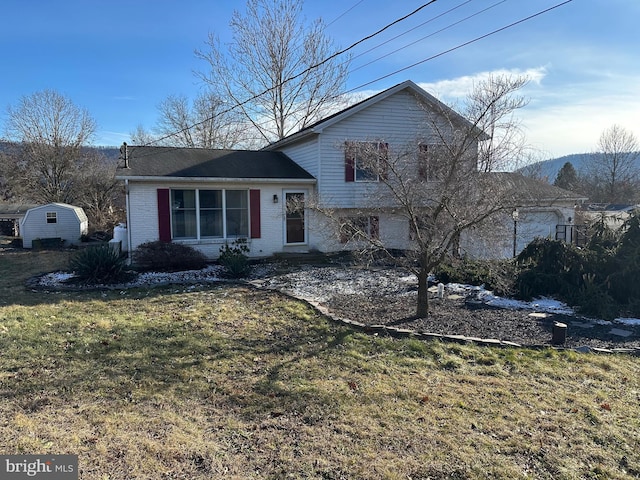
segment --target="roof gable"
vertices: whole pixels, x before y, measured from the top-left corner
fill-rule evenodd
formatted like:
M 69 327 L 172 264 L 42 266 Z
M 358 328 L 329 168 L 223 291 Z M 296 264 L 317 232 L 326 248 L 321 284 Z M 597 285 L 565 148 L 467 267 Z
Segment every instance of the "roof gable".
M 418 101 L 428 105 L 436 111 L 444 112 L 449 118 L 456 122 L 472 127 L 472 125 L 468 120 L 410 80 L 407 80 L 379 93 L 331 115 L 297 132 L 271 144 L 264 149 L 267 150 L 275 150 L 287 145 L 297 142 L 320 133 L 325 129 L 350 117 L 402 91 L 407 90 L 416 97 Z
M 116 177 L 120 179 L 141 177 L 154 178 L 201 178 L 224 179 L 288 179 L 313 180 L 314 177 L 284 154 L 279 152 L 236 150 L 225 150 L 165 147 L 129 147 L 128 152 L 127 166 L 122 165 L 118 167 Z

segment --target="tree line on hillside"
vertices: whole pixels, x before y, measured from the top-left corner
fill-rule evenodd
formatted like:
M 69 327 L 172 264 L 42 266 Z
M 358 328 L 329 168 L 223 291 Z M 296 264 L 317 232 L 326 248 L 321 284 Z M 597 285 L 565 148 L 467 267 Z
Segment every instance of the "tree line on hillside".
M 599 203 L 622 204 L 634 204 L 640 202 L 640 144 L 635 136 L 629 131 L 618 125 L 613 125 L 602 133 L 597 143 L 596 152 L 590 155 L 582 168 L 578 171 L 571 162 L 566 162 L 558 172 L 554 182 L 555 186 L 582 194 L 592 202 Z

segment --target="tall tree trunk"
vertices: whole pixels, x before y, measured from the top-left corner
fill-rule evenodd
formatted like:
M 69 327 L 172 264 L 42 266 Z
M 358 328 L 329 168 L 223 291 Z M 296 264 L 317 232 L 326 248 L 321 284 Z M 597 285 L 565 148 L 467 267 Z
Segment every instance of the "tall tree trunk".
M 424 318 L 428 316 L 429 305 L 428 304 L 428 271 L 425 267 L 421 267 L 417 275 L 418 279 L 418 295 L 416 313 L 416 317 L 420 318 Z

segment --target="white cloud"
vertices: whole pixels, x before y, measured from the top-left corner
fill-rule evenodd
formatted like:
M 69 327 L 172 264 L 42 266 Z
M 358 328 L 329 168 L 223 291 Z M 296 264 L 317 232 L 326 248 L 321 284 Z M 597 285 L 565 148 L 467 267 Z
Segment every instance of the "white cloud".
M 592 151 L 602 131 L 614 124 L 618 124 L 631 131 L 640 139 L 640 125 L 638 121 L 640 109 L 640 75 L 628 73 L 618 74 L 609 70 L 593 71 L 575 71 L 571 78 L 549 65 L 522 69 L 503 69 L 479 72 L 475 74 L 433 82 L 418 82 L 419 86 L 453 107 L 473 89 L 474 85 L 492 75 L 525 75 L 531 80 L 522 93 L 530 100 L 530 104 L 516 114 L 522 124 L 529 144 L 542 152 L 543 156 L 552 157 Z
M 420 82 L 418 85 L 433 95 L 444 101 L 451 99 L 460 99 L 469 94 L 477 83 L 487 79 L 491 76 L 523 76 L 529 78 L 531 84 L 540 85 L 547 74 L 547 67 L 536 67 L 523 70 L 521 69 L 502 69 L 490 71 L 479 72 L 475 74 L 434 82 Z

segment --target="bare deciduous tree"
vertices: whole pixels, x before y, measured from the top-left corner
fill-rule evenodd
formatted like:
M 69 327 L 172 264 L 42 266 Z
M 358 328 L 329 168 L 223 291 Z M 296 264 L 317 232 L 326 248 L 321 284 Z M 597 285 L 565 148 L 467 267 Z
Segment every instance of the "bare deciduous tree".
M 7 136 L 12 142 L 7 154 L 2 156 L 0 171 L 9 175 L 10 191 L 4 193 L 14 201 L 43 203 L 56 202 L 70 203 L 83 207 L 88 215 L 91 229 L 110 229 L 121 216 L 121 185 L 115 179 L 115 159 L 110 160 L 96 148 L 86 148 L 96 129 L 96 123 L 87 111 L 78 107 L 68 98 L 52 90 L 45 90 L 22 98 L 17 106 L 8 108 L 8 119 L 6 125 Z
M 640 144 L 633 133 L 618 125 L 613 125 L 601 134 L 594 154 L 590 156 L 586 169 L 587 180 L 590 185 L 591 199 L 600 202 L 631 202 L 637 200 L 637 192 L 640 185 L 640 165 L 638 161 L 640 154 Z
M 22 98 L 16 107 L 9 107 L 7 111 L 6 133 L 8 138 L 16 144 L 20 151 L 14 158 L 16 180 L 28 189 L 33 200 L 43 202 L 72 202 L 76 196 L 74 179 L 78 171 L 78 164 L 83 154 L 82 147 L 89 142 L 96 129 L 96 123 L 87 111 L 78 107 L 68 98 L 52 90 L 44 90 Z
M 163 138 L 161 143 L 173 146 L 193 148 L 228 149 L 244 145 L 247 127 L 242 118 L 214 93 L 208 92 L 197 96 L 191 104 L 185 95 L 171 95 L 161 102 L 158 108 L 160 115 L 155 132 L 157 136 Z
M 418 280 L 417 317 L 425 317 L 428 313 L 427 277 L 447 256 L 456 254 L 462 237 L 473 228 L 486 228 L 487 221 L 497 215 L 510 214 L 517 205 L 518 189 L 510 173 L 493 173 L 511 161 L 510 148 L 515 157 L 522 151 L 522 144 L 509 134 L 517 127 L 511 115 L 524 104 L 515 94 L 526 82 L 523 78 L 493 77 L 479 84 L 468 98 L 465 121 L 454 111 L 443 105 L 433 114 L 427 112 L 431 121 L 422 129 L 425 133 L 409 144 L 399 145 L 382 143 L 382 139 L 346 144 L 347 157 L 354 159 L 358 176 L 372 182 L 364 207 L 350 212 L 347 219 L 342 211 L 333 211 L 319 206 L 318 210 L 332 221 L 343 243 L 349 243 L 362 254 L 377 256 L 382 254 L 416 275 Z M 386 215 L 403 219 L 409 226 L 409 241 L 399 257 L 378 231 L 378 219 Z
M 530 154 L 520 125 L 514 115 L 518 110 L 526 106 L 528 101 L 525 97 L 513 94 L 527 85 L 528 79 L 524 76 L 514 76 L 498 75 L 490 76 L 476 85 L 470 94 L 463 111 L 464 115 L 476 123 L 476 127 L 487 135 L 480 144 L 478 155 L 478 170 L 488 172 L 507 169 L 513 169 L 522 165 L 528 158 Z
M 114 158 L 106 158 L 97 148 L 84 155 L 74 180 L 76 195 L 74 203 L 83 208 L 89 219 L 89 226 L 92 231 L 100 230 L 109 231 L 112 227 L 125 218 L 124 205 L 124 189 L 122 183 L 115 179 L 115 172 L 118 160 Z
M 302 17 L 302 0 L 247 0 L 246 15 L 234 11 L 230 24 L 233 34 L 233 40 L 225 53 L 214 34 L 209 35 L 205 50 L 197 50 L 196 55 L 208 64 L 209 71 L 200 73 L 200 77 L 219 98 L 229 98 L 236 104 L 246 120 L 253 126 L 263 143 L 280 139 L 312 123 L 323 115 L 339 95 L 346 78 L 348 63 L 341 59 L 326 60 L 333 52 L 332 44 L 325 34 L 322 19 L 307 25 Z
M 135 130 L 130 132 L 130 144 L 143 146 L 144 145 L 150 145 L 156 143 L 157 139 L 155 135 L 151 132 L 146 129 L 142 124 L 138 124 Z

